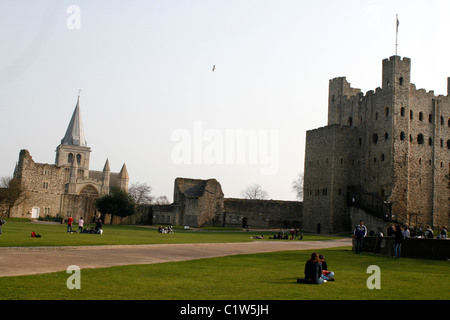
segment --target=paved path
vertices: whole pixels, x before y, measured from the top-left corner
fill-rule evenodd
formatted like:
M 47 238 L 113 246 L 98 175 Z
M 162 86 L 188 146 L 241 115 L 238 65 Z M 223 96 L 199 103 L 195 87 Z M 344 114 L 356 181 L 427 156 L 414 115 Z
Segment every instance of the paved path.
M 0 248 L 0 277 L 7 276 L 28 275 L 64 271 L 71 265 L 78 265 L 81 269 L 88 268 L 98 268 L 125 265 L 159 263 L 217 257 L 232 255 L 270 252 L 290 250 L 300 250 L 317 249 L 344 246 L 351 246 L 351 239 L 338 239 L 340 240 L 316 241 L 258 241 L 243 243 L 229 243 L 175 244 L 131 245 L 80 247 L 48 247 L 26 248 Z

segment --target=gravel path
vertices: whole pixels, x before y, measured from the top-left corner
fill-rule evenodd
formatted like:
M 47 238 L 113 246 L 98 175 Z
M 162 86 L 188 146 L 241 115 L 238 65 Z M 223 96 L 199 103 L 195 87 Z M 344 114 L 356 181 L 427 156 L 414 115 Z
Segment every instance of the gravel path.
M 352 245 L 352 239 L 338 239 L 340 240 L 316 241 L 258 241 L 243 243 L 229 243 L 175 244 L 97 246 L 89 247 L 70 247 L 0 248 L 0 277 L 48 273 L 67 270 L 69 265 L 78 265 L 81 269 L 90 268 L 98 268 L 125 265 L 159 263 L 236 255 L 291 250 L 305 250 L 327 248 Z

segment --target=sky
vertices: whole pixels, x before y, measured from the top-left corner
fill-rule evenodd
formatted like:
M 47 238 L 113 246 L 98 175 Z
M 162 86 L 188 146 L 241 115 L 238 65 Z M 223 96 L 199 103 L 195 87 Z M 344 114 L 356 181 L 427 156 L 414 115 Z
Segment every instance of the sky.
M 396 54 L 396 14 L 400 22 L 397 35 L 399 56 L 411 58 L 411 80 L 417 87 L 446 95 L 450 67 L 448 34 L 450 30 L 450 1 L 394 1 L 208 0 L 127 0 L 65 1 L 5 0 L 0 2 L 0 144 L 0 177 L 12 176 L 21 149 L 27 149 L 35 162 L 54 164 L 56 148 L 64 136 L 79 95 L 81 113 L 87 145 L 91 148 L 90 170 L 102 170 L 107 158 L 112 172 L 119 172 L 125 162 L 131 183 L 145 183 L 152 187 L 152 196 L 167 196 L 172 202 L 175 177 L 219 180 L 226 197 L 239 197 L 242 190 L 255 182 L 268 192 L 268 199 L 297 200 L 291 183 L 304 169 L 306 131 L 327 125 L 328 81 L 333 78 L 345 76 L 352 86 L 366 92 L 381 86 L 382 60 Z

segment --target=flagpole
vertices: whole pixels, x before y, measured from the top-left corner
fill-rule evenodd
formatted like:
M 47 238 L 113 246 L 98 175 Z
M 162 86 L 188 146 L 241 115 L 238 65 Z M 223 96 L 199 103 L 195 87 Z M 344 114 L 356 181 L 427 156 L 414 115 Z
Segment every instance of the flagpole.
M 395 53 L 396 57 L 397 55 L 398 39 L 398 27 L 399 23 L 398 18 L 398 14 L 396 14 L 396 38 Z

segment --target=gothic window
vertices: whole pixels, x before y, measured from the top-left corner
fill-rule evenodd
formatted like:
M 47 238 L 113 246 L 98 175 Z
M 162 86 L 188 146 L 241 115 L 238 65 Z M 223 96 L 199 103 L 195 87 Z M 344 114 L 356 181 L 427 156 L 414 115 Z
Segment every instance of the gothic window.
M 405 138 L 405 133 L 402 131 L 400 134 L 400 140 L 402 140 L 402 142 Z
M 417 138 L 418 144 L 423 144 L 424 142 L 424 138 L 423 134 L 418 134 Z

